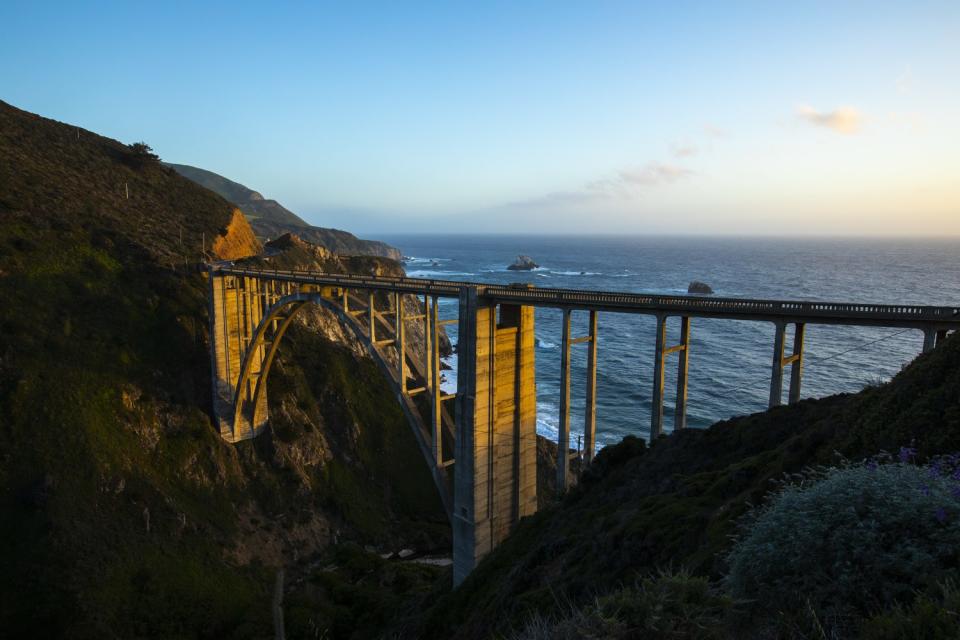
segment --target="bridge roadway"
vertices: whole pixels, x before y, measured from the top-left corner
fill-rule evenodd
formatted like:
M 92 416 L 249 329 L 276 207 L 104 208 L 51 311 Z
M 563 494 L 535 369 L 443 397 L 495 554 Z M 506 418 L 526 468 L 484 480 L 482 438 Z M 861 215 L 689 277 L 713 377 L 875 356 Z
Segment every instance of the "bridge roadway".
M 952 330 L 960 328 L 960 306 L 889 305 L 881 304 L 710 297 L 704 296 L 671 296 L 651 294 L 517 286 L 446 280 L 403 277 L 324 274 L 308 271 L 267 270 L 220 266 L 216 273 L 299 283 L 452 298 L 458 298 L 463 287 L 475 287 L 481 296 L 498 303 L 517 304 L 536 307 L 563 308 L 638 314 L 718 318 L 775 322 L 914 328 L 924 331 Z
M 335 314 L 359 339 L 386 374 L 423 452 L 454 529 L 454 581 L 460 583 L 485 554 L 505 538 L 519 519 L 536 511 L 536 407 L 534 307 L 558 308 L 562 311 L 559 430 L 556 485 L 562 494 L 574 480 L 570 463 L 579 456 L 588 465 L 595 450 L 599 312 L 654 315 L 657 321 L 650 433 L 651 441 L 663 433 L 665 368 L 670 355 L 678 355 L 674 429 L 685 428 L 691 317 L 773 322 L 775 331 L 771 369 L 769 407 L 782 403 L 784 369 L 790 366 L 789 402 L 799 402 L 804 359 L 804 336 L 806 324 L 848 325 L 915 329 L 923 332 L 923 351 L 929 351 L 951 331 L 960 330 L 960 307 L 900 305 L 683 296 L 545 288 L 403 277 L 324 274 L 315 272 L 242 268 L 225 262 L 210 266 L 211 357 L 214 374 L 214 406 L 222 438 L 231 442 L 256 437 L 268 423 L 266 381 L 280 341 L 297 312 L 312 302 Z M 570 449 L 571 347 L 580 343 L 588 346 L 582 453 Z M 459 324 L 457 394 L 444 394 L 440 388 L 439 326 Z M 423 353 L 415 353 L 405 336 L 409 322 L 423 322 Z M 571 336 L 571 314 L 576 310 L 589 312 L 588 336 Z M 440 319 L 437 300 L 450 297 L 459 301 L 457 319 Z M 667 345 L 667 320 L 680 318 L 680 343 Z M 786 354 L 787 328 L 793 326 L 791 352 Z M 455 412 L 445 404 L 455 399 Z M 390 308 L 377 309 L 386 299 Z

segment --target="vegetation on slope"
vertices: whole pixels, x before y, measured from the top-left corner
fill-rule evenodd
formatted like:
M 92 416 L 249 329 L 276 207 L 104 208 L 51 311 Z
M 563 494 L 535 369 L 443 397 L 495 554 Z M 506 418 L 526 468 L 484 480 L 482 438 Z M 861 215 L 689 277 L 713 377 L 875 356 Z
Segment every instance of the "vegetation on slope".
M 960 451 L 960 337 L 954 336 L 933 352 L 922 356 L 889 383 L 854 394 L 829 397 L 722 422 L 706 430 L 688 430 L 660 439 L 649 449 L 641 440 L 629 437 L 617 445 L 603 449 L 579 486 L 559 505 L 522 522 L 515 533 L 487 558 L 460 588 L 439 598 L 420 621 L 421 634 L 434 637 L 485 638 L 494 632 L 521 628 L 530 615 L 552 615 L 569 602 L 579 608 L 599 594 L 610 593 L 665 567 L 678 567 L 715 581 L 727 571 L 725 558 L 738 522 L 752 504 L 761 504 L 776 480 L 812 465 L 836 464 L 838 453 L 853 460 L 913 444 L 919 460 L 943 452 Z
M 277 433 L 235 446 L 220 441 L 211 425 L 205 279 L 189 267 L 221 236 L 232 252 L 257 245 L 228 202 L 124 144 L 0 104 L 0 499 L 0 627 L 6 637 L 265 637 L 272 634 L 270 603 L 276 566 L 286 566 L 291 580 L 310 568 L 330 543 L 354 540 L 361 544 L 415 544 L 418 538 L 445 539 L 444 515 L 420 459 L 402 415 L 381 379 L 350 351 L 301 330 L 288 339 L 269 399 L 286 422 Z M 363 495 L 361 511 L 344 498 Z

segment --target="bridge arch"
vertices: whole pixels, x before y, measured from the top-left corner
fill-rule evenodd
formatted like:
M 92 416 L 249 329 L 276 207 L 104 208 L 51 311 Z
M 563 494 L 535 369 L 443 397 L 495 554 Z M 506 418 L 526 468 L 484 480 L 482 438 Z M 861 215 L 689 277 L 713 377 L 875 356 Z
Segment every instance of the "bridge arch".
M 445 468 L 430 464 L 435 454 L 420 411 L 411 397 L 405 393 L 401 376 L 406 376 L 407 366 L 402 367 L 402 372 L 392 366 L 386 354 L 377 343 L 376 337 L 371 337 L 352 313 L 340 303 L 348 293 L 337 288 L 319 287 L 314 291 L 304 289 L 279 297 L 264 312 L 251 336 L 242 360 L 231 402 L 234 431 L 249 429 L 255 431 L 261 425 L 266 425 L 268 420 L 267 381 L 283 338 L 299 312 L 313 304 L 332 313 L 340 322 L 364 347 L 384 375 L 410 426 L 420 449 L 426 460 L 448 516 L 453 514 L 451 480 Z M 398 360 L 407 356 L 398 350 Z M 403 304 L 402 296 L 397 296 L 397 304 Z M 445 414 L 448 424 L 452 422 L 452 416 Z M 396 342 L 395 337 L 384 342 Z

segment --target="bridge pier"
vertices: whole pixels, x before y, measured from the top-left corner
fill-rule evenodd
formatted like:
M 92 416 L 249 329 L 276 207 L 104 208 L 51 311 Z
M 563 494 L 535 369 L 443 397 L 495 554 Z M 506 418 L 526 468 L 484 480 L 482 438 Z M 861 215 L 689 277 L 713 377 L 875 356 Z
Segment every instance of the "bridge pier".
M 924 334 L 924 340 L 922 352 L 926 353 L 934 349 L 938 342 L 938 331 L 934 328 L 930 327 L 923 330 Z
M 560 397 L 557 452 L 556 481 L 558 494 L 562 496 L 568 488 L 570 461 L 570 433 L 571 355 L 570 351 L 571 333 L 571 309 L 563 309 L 562 314 Z
M 665 373 L 666 357 L 675 352 L 680 353 L 679 358 L 674 429 L 681 429 L 686 427 L 686 409 L 690 323 L 689 317 L 684 315 L 681 319 L 681 329 L 680 342 L 676 345 L 666 348 L 666 323 L 668 316 L 664 314 L 657 314 L 656 319 L 656 344 L 651 417 L 650 440 L 652 442 L 663 433 L 663 402 L 665 382 Z
M 479 287 L 464 287 L 461 291 L 459 305 L 458 361 L 458 385 L 455 448 L 453 530 L 454 543 L 453 558 L 454 585 L 461 583 L 482 558 L 507 536 L 519 519 L 536 511 L 536 401 L 534 307 L 502 304 L 498 323 L 496 302 L 483 299 Z
M 791 378 L 788 399 L 791 404 L 799 401 L 800 397 L 803 369 L 805 322 L 794 322 L 794 336 L 791 356 L 784 356 L 786 332 L 786 322 L 776 322 L 775 331 L 774 349 L 772 365 L 769 404 L 770 408 L 782 405 L 783 370 L 785 366 L 791 365 Z
M 596 381 L 597 359 L 597 311 L 590 310 L 589 334 L 583 337 L 573 338 L 571 332 L 572 309 L 564 309 L 562 318 L 560 404 L 558 433 L 557 470 L 557 492 L 561 497 L 570 486 L 570 461 L 582 453 L 570 451 L 571 367 L 571 344 L 588 343 L 586 394 L 583 440 L 583 457 L 585 465 L 592 460 L 595 443 L 596 421 Z
M 587 361 L 586 399 L 584 416 L 583 455 L 583 463 L 586 465 L 591 463 L 593 458 L 596 444 L 596 390 L 598 343 L 598 314 L 597 310 L 591 310 L 589 320 L 589 341 Z

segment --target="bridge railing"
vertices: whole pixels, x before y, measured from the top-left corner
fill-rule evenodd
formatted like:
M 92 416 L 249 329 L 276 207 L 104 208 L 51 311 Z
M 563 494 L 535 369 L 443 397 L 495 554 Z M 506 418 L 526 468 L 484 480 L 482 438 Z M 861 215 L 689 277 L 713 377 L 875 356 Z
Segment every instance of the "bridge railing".
M 834 317 L 838 316 L 904 320 L 960 322 L 960 307 L 947 307 L 916 305 L 894 305 L 808 301 L 727 298 L 694 296 L 672 296 L 564 289 L 544 288 L 519 289 L 507 286 L 487 285 L 484 289 L 484 295 L 501 300 L 578 307 L 604 306 L 612 308 L 621 307 L 625 310 L 647 309 L 654 311 L 725 313 L 749 315 L 753 314 L 790 317 L 799 316 L 817 316 Z
M 301 282 L 398 291 L 414 294 L 427 294 L 445 297 L 457 297 L 463 287 L 477 287 L 482 296 L 505 302 L 523 303 L 541 306 L 600 308 L 625 312 L 724 315 L 743 317 L 756 316 L 760 318 L 838 318 L 909 323 L 944 323 L 960 325 L 960 307 L 872 304 L 820 301 L 780 300 L 666 295 L 550 288 L 526 288 L 459 281 L 380 275 L 324 274 L 303 270 L 260 269 L 232 267 L 220 267 L 215 270 L 220 273 Z

